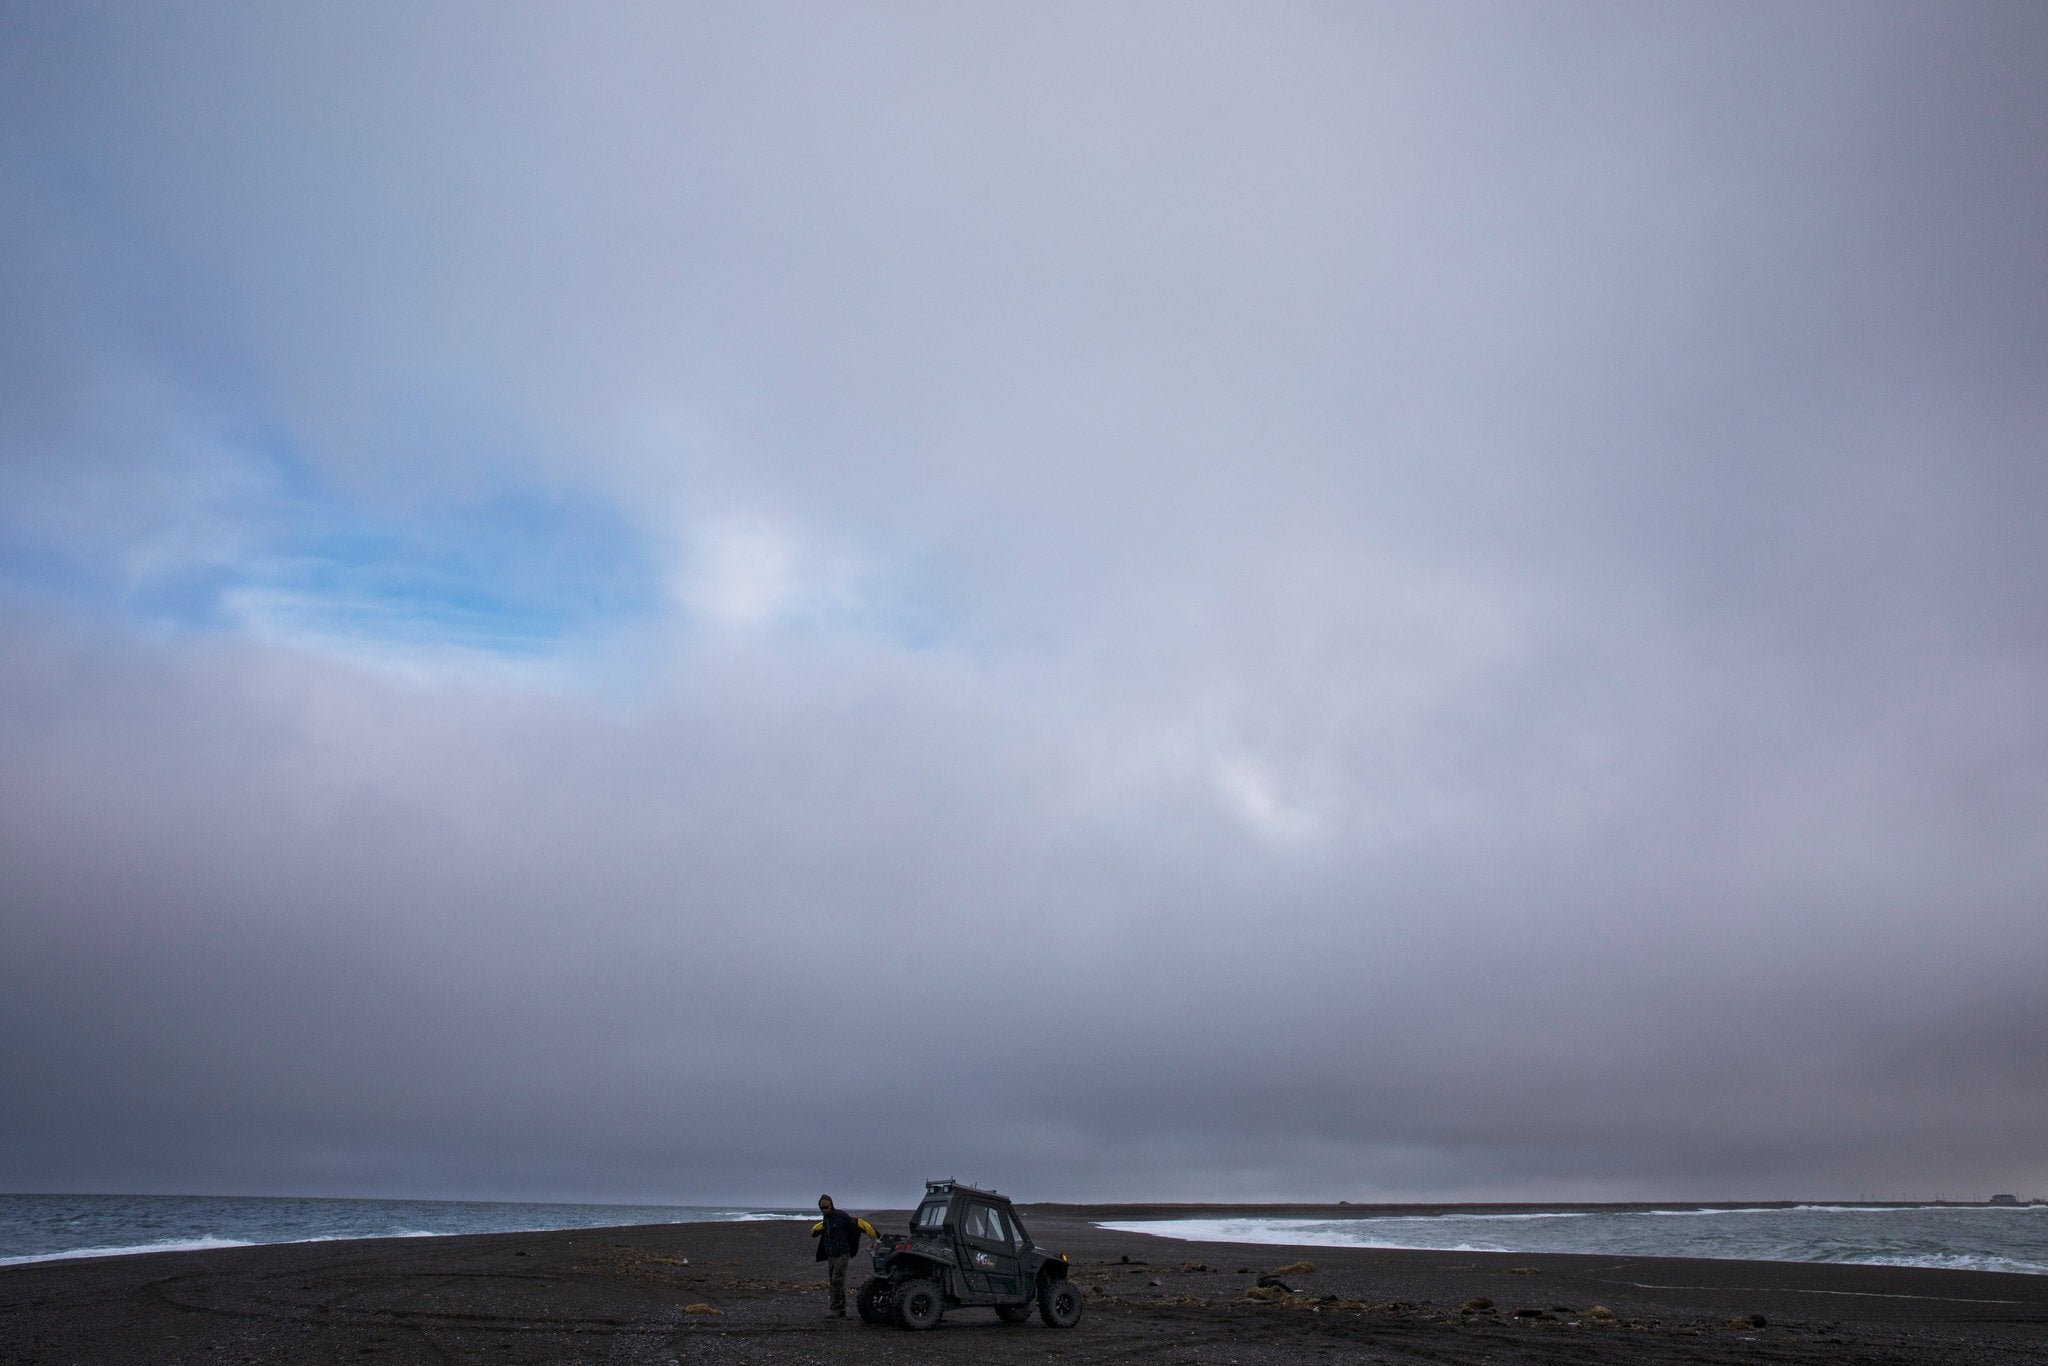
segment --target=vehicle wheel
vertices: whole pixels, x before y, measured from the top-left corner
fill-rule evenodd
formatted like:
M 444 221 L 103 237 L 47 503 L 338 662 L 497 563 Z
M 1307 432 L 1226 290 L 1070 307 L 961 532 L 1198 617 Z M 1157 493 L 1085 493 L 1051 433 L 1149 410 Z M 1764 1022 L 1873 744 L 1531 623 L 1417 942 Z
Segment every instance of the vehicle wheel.
M 864 1283 L 858 1293 L 856 1303 L 859 1314 L 863 1321 L 870 1324 L 887 1323 L 892 1316 L 891 1285 L 887 1279 L 880 1277 L 872 1277 Z
M 937 1325 L 943 1312 L 943 1300 L 937 1285 L 929 1278 L 913 1278 L 895 1285 L 892 1294 L 893 1306 L 897 1319 L 904 1327 L 919 1330 L 929 1329 Z
M 995 1311 L 999 1319 L 1005 1323 L 1022 1323 L 1028 1319 L 1031 1307 L 1029 1303 L 1017 1305 L 996 1305 Z
M 1083 1299 L 1080 1289 L 1066 1279 L 1048 1277 L 1039 1284 L 1037 1301 L 1042 1321 L 1049 1327 L 1066 1328 L 1074 1326 L 1082 1315 Z

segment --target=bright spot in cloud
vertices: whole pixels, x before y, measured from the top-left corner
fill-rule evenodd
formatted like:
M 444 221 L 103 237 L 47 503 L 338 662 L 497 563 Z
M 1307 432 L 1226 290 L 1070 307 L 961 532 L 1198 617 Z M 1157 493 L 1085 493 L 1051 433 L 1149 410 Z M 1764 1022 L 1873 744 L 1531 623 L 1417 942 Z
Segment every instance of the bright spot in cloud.
M 735 518 L 709 524 L 693 537 L 674 585 L 674 596 L 698 619 L 732 628 L 758 627 L 792 619 L 855 615 L 862 604 L 857 568 L 842 557 L 831 556 L 789 528 L 757 518 Z
M 1249 758 L 1237 756 L 1219 760 L 1214 774 L 1217 786 L 1231 812 L 1258 836 L 1272 843 L 1291 844 L 1310 841 L 1321 833 L 1322 821 L 1318 812 L 1284 797 L 1269 770 Z
M 770 620 L 781 612 L 794 595 L 796 583 L 796 548 L 787 536 L 763 524 L 718 526 L 701 539 L 682 585 L 682 599 L 699 614 L 728 625 L 751 625 Z

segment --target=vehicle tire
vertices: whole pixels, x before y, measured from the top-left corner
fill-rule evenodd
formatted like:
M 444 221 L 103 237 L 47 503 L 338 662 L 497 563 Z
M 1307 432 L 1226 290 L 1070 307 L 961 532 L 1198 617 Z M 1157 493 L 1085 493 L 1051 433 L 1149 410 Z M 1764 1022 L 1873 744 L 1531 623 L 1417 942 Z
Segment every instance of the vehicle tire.
M 937 1326 L 943 1312 L 943 1299 L 937 1284 L 930 1279 L 920 1277 L 906 1280 L 895 1285 L 892 1292 L 893 1305 L 898 1322 L 907 1329 L 925 1330 Z
M 1065 1278 L 1047 1277 L 1040 1282 L 1037 1299 L 1041 1319 L 1048 1327 L 1069 1328 L 1075 1325 L 1082 1315 L 1083 1299 L 1080 1289 Z
M 888 1322 L 893 1316 L 891 1297 L 891 1283 L 883 1277 L 872 1277 L 863 1284 L 857 1296 L 856 1304 L 861 1319 L 868 1324 L 880 1324 Z
M 1025 1322 L 1029 1317 L 1031 1306 L 1028 1302 L 1024 1304 L 1012 1305 L 997 1305 L 994 1310 L 1001 1322 L 1013 1324 Z

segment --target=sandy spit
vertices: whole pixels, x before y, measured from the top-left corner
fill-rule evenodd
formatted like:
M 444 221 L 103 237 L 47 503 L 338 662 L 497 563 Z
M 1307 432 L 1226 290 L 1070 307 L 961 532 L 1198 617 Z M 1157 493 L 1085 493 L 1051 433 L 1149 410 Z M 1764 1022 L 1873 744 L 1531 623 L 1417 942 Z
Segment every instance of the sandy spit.
M 1066 1254 L 1089 1302 L 1077 1328 L 1001 1324 L 990 1310 L 956 1310 L 925 1334 L 826 1316 L 823 1276 L 802 1223 L 729 1223 L 236 1248 L 0 1267 L 0 1363 L 355 1363 L 687 1363 L 794 1362 L 955 1363 L 1152 1361 L 1247 1366 L 1304 1361 L 1554 1363 L 1892 1363 L 2019 1366 L 2048 1360 L 2048 1277 L 1852 1266 L 1519 1254 L 1473 1254 L 1194 1243 L 1094 1228 L 1092 1219 L 1266 1213 L 1244 1207 L 1026 1207 L 1035 1239 Z M 885 1230 L 904 1226 L 903 1212 L 864 1212 Z

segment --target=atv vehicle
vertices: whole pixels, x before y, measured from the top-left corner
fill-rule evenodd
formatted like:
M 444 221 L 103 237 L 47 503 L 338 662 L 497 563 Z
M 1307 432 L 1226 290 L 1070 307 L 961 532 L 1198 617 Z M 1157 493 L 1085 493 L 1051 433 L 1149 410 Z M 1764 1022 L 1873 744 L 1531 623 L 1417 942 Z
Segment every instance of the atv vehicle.
M 1080 1289 L 1069 1280 L 1067 1257 L 1049 1253 L 1034 1244 L 1008 1197 L 945 1180 L 931 1181 L 905 1235 L 881 1235 L 873 1247 L 874 1275 L 859 1289 L 857 1305 L 861 1318 L 870 1325 L 894 1321 L 909 1329 L 936 1327 L 946 1307 L 990 1306 L 1005 1323 L 1023 1323 L 1035 1302 L 1045 1325 L 1067 1329 L 1077 1322 L 1084 1306 Z

